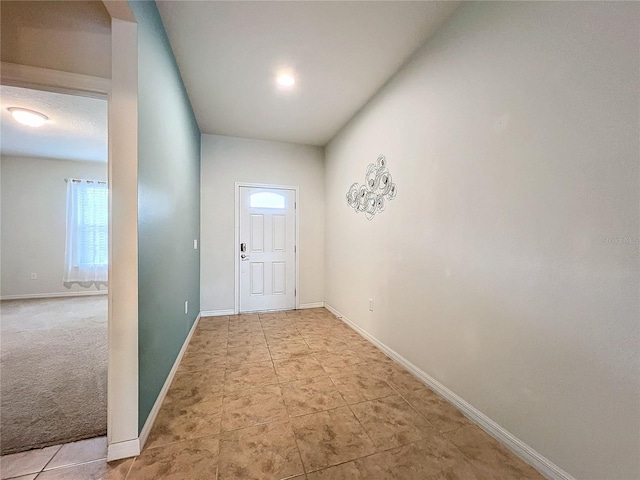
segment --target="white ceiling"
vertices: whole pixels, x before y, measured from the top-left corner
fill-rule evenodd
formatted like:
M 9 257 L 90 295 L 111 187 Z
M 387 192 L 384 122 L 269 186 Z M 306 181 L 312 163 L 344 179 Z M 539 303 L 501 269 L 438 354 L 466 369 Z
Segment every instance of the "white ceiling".
M 424 43 L 458 6 L 458 2 L 350 1 L 243 2 L 158 0 L 157 3 L 202 133 L 227 135 L 324 146 L 400 67 L 416 49 Z M 293 89 L 286 91 L 277 88 L 273 79 L 279 71 L 289 69 L 294 73 L 297 81 Z
M 62 159 L 103 162 L 107 162 L 107 100 L 92 98 L 13 87 L 2 85 L 0 89 L 0 154 L 5 155 L 29 156 Z M 8 111 L 8 107 L 22 107 L 45 114 L 49 119 L 42 127 L 34 128 L 25 126 L 16 122 Z

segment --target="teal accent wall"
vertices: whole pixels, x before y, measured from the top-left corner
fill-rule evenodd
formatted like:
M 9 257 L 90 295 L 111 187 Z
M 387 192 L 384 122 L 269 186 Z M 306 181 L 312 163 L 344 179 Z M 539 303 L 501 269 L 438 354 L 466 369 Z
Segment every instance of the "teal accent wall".
M 200 281 L 199 250 L 194 250 L 193 241 L 200 238 L 200 132 L 160 16 L 154 1 L 150 0 L 129 2 L 138 23 L 138 143 L 139 324 L 139 430 L 141 430 L 156 400 L 200 309 L 199 300 Z M 184 313 L 184 302 L 189 301 L 189 314 Z

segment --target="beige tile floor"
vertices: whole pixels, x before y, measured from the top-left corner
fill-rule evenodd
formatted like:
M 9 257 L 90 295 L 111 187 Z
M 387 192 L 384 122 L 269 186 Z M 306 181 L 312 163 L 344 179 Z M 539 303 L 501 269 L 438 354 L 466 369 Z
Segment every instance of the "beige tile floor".
M 64 468 L 69 456 L 60 456 L 61 451 L 41 453 L 54 458 L 28 460 L 46 471 L 19 479 L 113 480 L 238 480 L 243 479 L 274 480 L 481 479 L 542 479 L 534 470 L 494 440 L 427 387 L 324 309 L 202 318 L 183 359 L 141 456 L 109 464 L 102 460 Z M 9 475 L 21 475 L 17 461 L 8 467 Z M 50 471 L 48 465 L 60 465 Z

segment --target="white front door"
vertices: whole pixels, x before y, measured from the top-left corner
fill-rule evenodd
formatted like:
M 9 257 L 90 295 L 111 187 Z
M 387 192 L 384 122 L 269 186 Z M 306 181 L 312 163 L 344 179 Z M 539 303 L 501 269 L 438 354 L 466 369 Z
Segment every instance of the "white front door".
M 295 265 L 295 207 L 295 189 L 285 189 L 249 187 L 240 187 L 239 241 L 240 271 L 240 312 L 295 309 L 295 282 L 296 278 Z

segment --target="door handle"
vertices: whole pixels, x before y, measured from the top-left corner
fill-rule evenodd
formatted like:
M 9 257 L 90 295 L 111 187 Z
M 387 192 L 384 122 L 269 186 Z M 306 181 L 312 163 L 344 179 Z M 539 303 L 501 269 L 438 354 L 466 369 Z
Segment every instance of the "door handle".
M 249 258 L 249 256 L 243 253 L 243 254 L 240 255 L 241 259 L 244 260 L 248 260 Z

